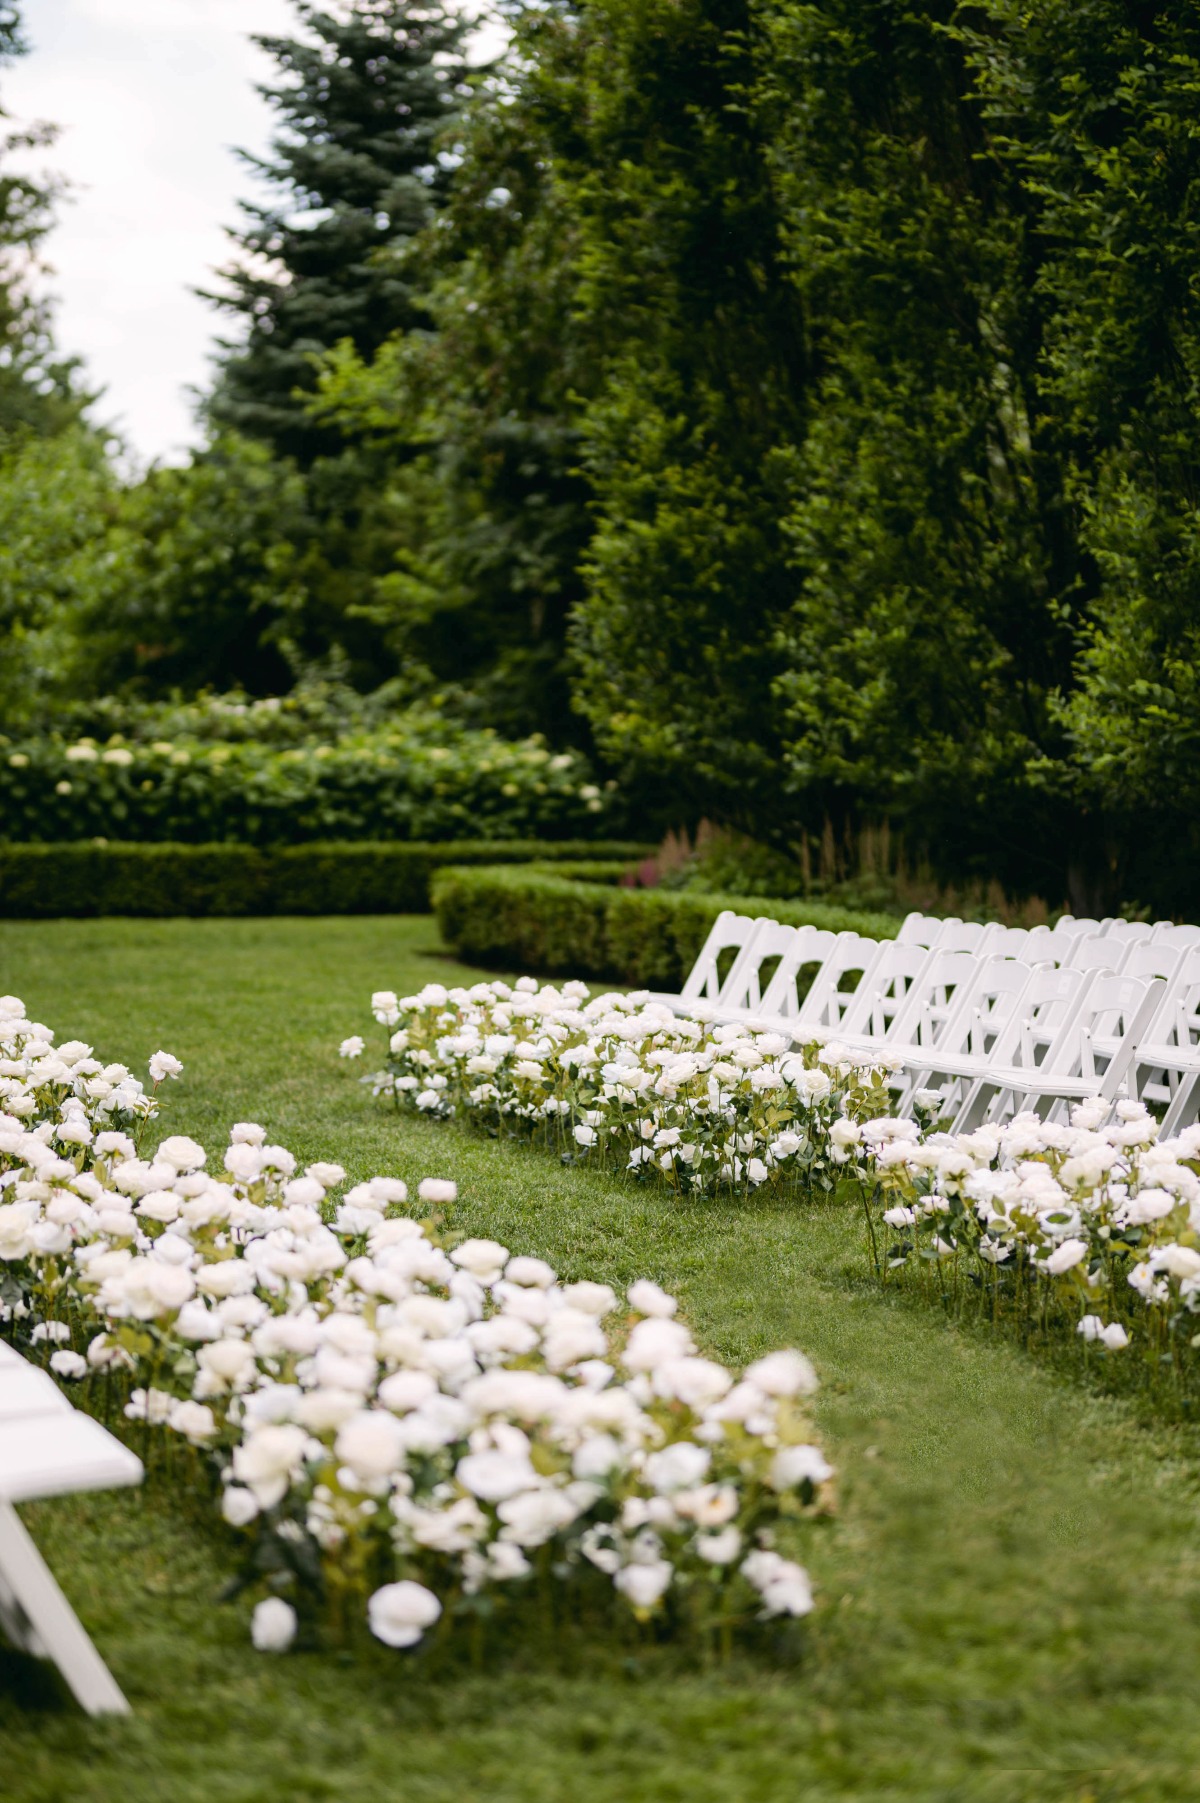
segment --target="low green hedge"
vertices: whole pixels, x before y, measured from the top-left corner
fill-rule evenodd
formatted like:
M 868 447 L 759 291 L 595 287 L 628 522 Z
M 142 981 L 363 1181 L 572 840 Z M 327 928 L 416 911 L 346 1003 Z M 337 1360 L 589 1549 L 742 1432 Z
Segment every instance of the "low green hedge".
M 151 917 L 426 912 L 430 907 L 430 879 L 441 865 L 564 860 L 566 864 L 617 879 L 623 869 L 650 854 L 646 846 L 630 843 L 508 841 L 429 843 L 314 843 L 275 847 L 133 843 L 0 844 L 0 918 L 91 917 L 117 915 Z
M 607 978 L 660 990 L 678 990 L 718 914 L 727 907 L 744 914 L 768 916 L 788 924 L 810 924 L 836 931 L 853 930 L 875 939 L 894 938 L 901 922 L 894 915 L 853 911 L 825 903 L 618 887 L 578 880 L 544 865 L 523 868 L 450 866 L 439 871 L 432 884 L 433 905 L 445 942 L 467 961 L 535 971 Z

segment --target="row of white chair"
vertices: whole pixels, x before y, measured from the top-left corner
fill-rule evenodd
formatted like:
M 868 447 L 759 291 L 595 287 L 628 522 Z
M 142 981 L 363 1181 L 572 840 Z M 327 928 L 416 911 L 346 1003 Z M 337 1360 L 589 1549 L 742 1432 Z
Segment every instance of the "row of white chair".
M 683 1011 L 703 1000 L 722 1018 L 774 1025 L 798 1043 L 836 1039 L 860 1052 L 878 1052 L 899 1065 L 898 1106 L 910 1111 L 919 1092 L 934 1090 L 959 1131 L 1026 1107 L 1054 1116 L 1073 1101 L 1095 1094 L 1112 1104 L 1122 1095 L 1136 1095 L 1162 1110 L 1164 1135 L 1190 1123 L 1200 1106 L 1200 929 L 1125 931 L 1146 923 L 1068 921 L 1030 931 L 910 915 L 898 939 L 884 941 L 727 913 L 718 918 L 679 996 L 656 997 Z

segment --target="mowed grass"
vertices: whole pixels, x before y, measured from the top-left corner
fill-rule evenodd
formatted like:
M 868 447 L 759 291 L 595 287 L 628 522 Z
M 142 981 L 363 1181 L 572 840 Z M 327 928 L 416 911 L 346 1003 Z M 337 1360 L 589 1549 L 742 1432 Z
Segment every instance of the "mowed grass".
M 335 1051 L 345 1033 L 367 1030 L 369 991 L 470 976 L 442 954 L 428 918 L 0 925 L 0 981 L 59 1031 L 139 1067 L 161 1045 L 184 1059 L 185 1077 L 170 1093 L 169 1127 L 220 1145 L 233 1119 L 258 1119 L 301 1156 L 338 1158 L 355 1174 L 450 1175 L 460 1183 L 459 1225 L 552 1260 L 562 1273 L 621 1282 L 646 1273 L 676 1291 L 705 1346 L 732 1362 L 793 1342 L 815 1357 L 823 1377 L 819 1424 L 841 1474 L 839 1512 L 810 1559 L 820 1598 L 801 1663 L 779 1668 L 761 1655 L 706 1669 L 671 1652 L 513 1642 L 482 1671 L 356 1646 L 347 1653 L 263 1658 L 249 1648 L 245 1602 L 222 1603 L 226 1553 L 165 1488 L 44 1503 L 25 1512 L 51 1564 L 134 1705 L 131 1721 L 88 1722 L 42 1665 L 12 1653 L 0 1654 L 0 1794 L 10 1803 L 275 1803 L 275 1799 L 495 1803 L 798 1803 L 810 1799 L 1191 1799 L 1200 1797 L 1200 1464 L 1192 1431 L 1139 1423 L 1127 1405 L 1046 1370 L 1012 1343 L 947 1325 L 936 1312 L 880 1294 L 868 1275 L 859 1218 L 837 1206 L 675 1204 L 663 1193 L 561 1165 L 545 1154 L 381 1112 Z

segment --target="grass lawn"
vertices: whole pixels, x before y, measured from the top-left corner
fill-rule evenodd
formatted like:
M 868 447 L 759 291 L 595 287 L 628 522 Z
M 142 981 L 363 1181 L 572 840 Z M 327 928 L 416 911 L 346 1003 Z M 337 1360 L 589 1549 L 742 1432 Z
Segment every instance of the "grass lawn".
M 467 975 L 440 953 L 432 920 L 391 919 L 0 924 L 0 989 L 23 995 L 33 1015 L 138 1067 L 161 1045 L 184 1059 L 185 1077 L 170 1093 L 169 1127 L 219 1145 L 231 1120 L 258 1119 L 301 1156 L 339 1158 L 354 1174 L 449 1175 L 460 1183 L 459 1224 L 551 1260 L 564 1275 L 621 1281 L 648 1274 L 677 1292 L 701 1341 L 731 1362 L 792 1342 L 815 1357 L 824 1379 L 818 1419 L 842 1481 L 839 1514 L 810 1559 L 820 1598 L 801 1665 L 776 1670 L 760 1656 L 704 1671 L 664 1649 L 629 1658 L 607 1647 L 517 1645 L 490 1670 L 441 1669 L 366 1644 L 343 1655 L 260 1657 L 249 1646 L 245 1603 L 223 1604 L 221 1542 L 175 1511 L 165 1489 L 58 1501 L 26 1510 L 42 1548 L 134 1706 L 132 1721 L 89 1723 L 35 1661 L 0 1652 L 0 1795 L 9 1803 L 247 1803 L 344 1799 L 349 1803 L 560 1803 L 806 1803 L 806 1799 L 1185 1800 L 1200 1798 L 1200 1524 L 1195 1431 L 1140 1424 L 1130 1406 L 1038 1365 L 1016 1346 L 878 1292 L 868 1274 L 858 1219 L 833 1206 L 687 1204 L 460 1130 L 383 1114 L 335 1055 L 339 1038 L 369 1026 L 369 991 Z

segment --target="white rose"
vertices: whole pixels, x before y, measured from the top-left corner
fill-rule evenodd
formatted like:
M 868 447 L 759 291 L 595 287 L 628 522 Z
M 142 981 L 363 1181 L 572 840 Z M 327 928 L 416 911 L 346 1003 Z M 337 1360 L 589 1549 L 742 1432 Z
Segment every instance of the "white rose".
M 663 1558 L 649 1562 L 628 1565 L 618 1572 L 613 1583 L 638 1613 L 653 1609 L 667 1589 L 674 1575 L 672 1564 Z
M 393 1415 L 380 1410 L 364 1410 L 351 1417 L 340 1426 L 335 1444 L 335 1452 L 340 1461 L 351 1468 L 359 1478 L 370 1480 L 388 1475 L 398 1467 L 403 1458 L 403 1441 L 400 1428 Z
M 442 1606 L 436 1596 L 423 1586 L 408 1579 L 382 1587 L 372 1595 L 368 1603 L 368 1619 L 371 1632 L 386 1645 L 400 1648 L 417 1644 L 426 1630 L 436 1622 L 442 1613 Z
M 794 1445 L 779 1449 L 773 1458 L 769 1479 L 773 1488 L 780 1491 L 793 1488 L 806 1481 L 819 1485 L 833 1475 L 833 1470 L 815 1445 Z
M 297 1621 L 295 1610 L 282 1598 L 268 1598 L 258 1603 L 253 1613 L 251 1627 L 252 1642 L 256 1650 L 263 1652 L 284 1652 L 291 1645 L 296 1633 Z

